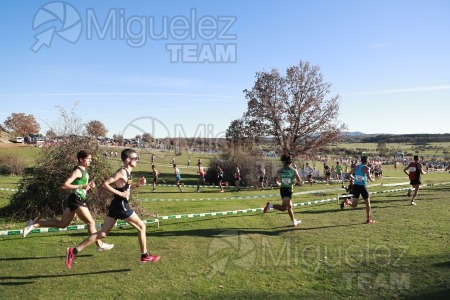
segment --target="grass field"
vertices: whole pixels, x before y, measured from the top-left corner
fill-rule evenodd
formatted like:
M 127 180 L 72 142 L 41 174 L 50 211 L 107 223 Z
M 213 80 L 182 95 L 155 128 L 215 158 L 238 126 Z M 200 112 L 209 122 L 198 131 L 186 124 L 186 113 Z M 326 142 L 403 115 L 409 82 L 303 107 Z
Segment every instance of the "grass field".
M 159 228 L 154 225 L 147 226 L 149 250 L 160 255 L 162 260 L 154 264 L 140 264 L 136 231 L 130 227 L 115 228 L 104 241 L 115 244 L 115 248 L 109 252 L 96 252 L 92 246 L 81 253 L 70 271 L 64 265 L 65 249 L 78 243 L 87 236 L 86 230 L 69 232 L 31 233 L 25 240 L 20 236 L 0 236 L 0 299 L 65 299 L 69 298 L 90 299 L 180 299 L 316 299 L 320 298 L 387 299 L 448 299 L 450 295 L 450 222 L 450 185 L 424 186 L 417 199 L 417 206 L 410 206 L 405 191 L 372 194 L 373 217 L 378 223 L 366 226 L 364 207 L 341 210 L 335 201 L 322 204 L 297 207 L 294 213 L 303 221 L 299 227 L 291 227 L 287 213 L 271 211 L 265 215 L 259 213 L 163 220 Z M 185 187 L 185 193 L 179 193 L 176 187 L 158 187 L 157 192 L 151 192 L 151 187 L 138 189 L 137 197 L 144 208 L 161 216 L 192 213 L 218 212 L 263 207 L 267 200 L 280 203 L 277 189 L 261 191 L 255 190 L 236 192 L 229 188 L 225 193 L 218 193 L 216 188 L 203 188 L 201 193 L 196 193 L 194 187 Z M 329 185 L 318 184 L 311 186 L 296 187 L 295 192 L 312 192 L 294 196 L 294 203 L 334 197 L 344 192 L 338 184 Z M 396 171 L 387 165 L 382 187 L 378 184 L 368 189 L 372 192 L 408 187 L 387 185 L 408 181 L 400 169 Z M 423 176 L 423 184 L 450 182 L 450 173 L 430 173 Z M 162 152 L 157 158 L 158 168 L 169 173 L 171 155 L 163 156 Z M 0 221 L 0 230 L 22 229 L 25 223 L 12 223 L 3 217 Z M 20 179 L 15 177 L 0 177 L 0 188 L 13 188 Z M 145 175 L 149 170 L 149 155 L 145 154 L 136 172 Z M 5 205 L 12 192 L 0 191 L 0 205 Z M 182 169 L 188 177 L 195 174 L 195 167 Z M 179 164 L 188 157 L 176 157 Z M 191 166 L 199 158 L 191 156 Z M 203 162 L 211 157 L 203 156 Z
M 431 143 L 427 145 L 418 145 L 407 143 L 386 143 L 386 148 L 394 152 L 400 152 L 405 154 L 418 155 L 425 158 L 425 160 L 430 160 L 434 158 L 438 160 L 449 160 L 450 154 L 450 142 L 443 142 L 441 143 Z M 330 148 L 335 148 L 356 149 L 360 151 L 364 151 L 368 153 L 378 153 L 377 149 L 378 143 L 343 143 L 330 146 Z

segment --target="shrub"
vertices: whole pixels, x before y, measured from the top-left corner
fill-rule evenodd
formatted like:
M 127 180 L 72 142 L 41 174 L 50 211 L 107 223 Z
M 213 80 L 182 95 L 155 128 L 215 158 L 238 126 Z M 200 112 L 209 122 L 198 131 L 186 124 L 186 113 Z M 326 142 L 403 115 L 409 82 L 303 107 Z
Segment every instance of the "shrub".
M 1 157 L 0 158 L 0 175 L 20 175 L 22 174 L 24 169 L 24 165 L 18 156 L 11 154 Z
M 10 166 L 3 164 L 1 164 L 0 167 L 0 175 L 5 176 L 11 175 L 12 174 L 12 170 L 11 170 Z
M 65 138 L 62 142 L 52 146 L 44 148 L 34 168 L 28 168 L 24 171 L 21 179 L 19 183 L 19 191 L 15 193 L 12 197 L 9 205 L 2 209 L 2 215 L 8 216 L 12 218 L 20 220 L 37 217 L 48 218 L 54 218 L 63 212 L 69 192 L 61 189 L 62 185 L 74 167 L 77 163 L 76 154 L 81 150 L 89 151 L 92 155 L 93 160 L 91 165 L 87 170 L 90 176 L 90 180 L 94 180 L 97 184 L 97 188 L 93 189 L 88 196 L 88 201 L 93 218 L 99 217 L 104 215 L 107 209 L 111 196 L 98 186 L 112 174 L 109 160 L 103 156 L 96 141 L 74 136 Z
M 245 153 L 239 153 L 229 157 L 226 153 L 221 159 L 216 158 L 212 159 L 205 175 L 206 182 L 217 184 L 217 178 L 218 174 L 216 168 L 216 163 L 218 163 L 224 172 L 224 181 L 230 182 L 230 185 L 234 185 L 234 175 L 235 165 L 238 164 L 240 169 L 242 186 L 252 186 L 257 187 L 259 182 L 259 165 L 261 164 L 262 158 L 258 156 Z

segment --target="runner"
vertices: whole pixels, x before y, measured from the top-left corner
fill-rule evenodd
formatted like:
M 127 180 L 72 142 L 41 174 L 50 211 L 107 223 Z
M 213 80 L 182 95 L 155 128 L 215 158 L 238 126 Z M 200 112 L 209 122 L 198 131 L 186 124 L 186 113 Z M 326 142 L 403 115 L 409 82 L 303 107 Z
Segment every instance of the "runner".
M 282 200 L 282 205 L 269 203 L 268 201 L 264 208 L 263 213 L 265 214 L 268 210 L 272 208 L 281 211 L 285 211 L 287 210 L 291 220 L 293 226 L 298 226 L 301 222 L 301 220 L 296 220 L 294 214 L 292 200 L 293 187 L 297 180 L 301 185 L 303 182 L 299 175 L 297 170 L 292 167 L 292 157 L 288 155 L 284 155 L 280 158 L 283 163 L 283 168 L 279 169 L 274 179 L 274 180 L 280 188 L 280 193 Z M 280 183 L 278 179 L 281 179 L 281 183 Z
M 427 172 L 423 170 L 422 164 L 419 162 L 419 158 L 417 154 L 413 157 L 414 161 L 404 168 L 404 173 L 407 174 L 410 180 L 410 184 L 411 184 L 414 192 L 410 203 L 412 205 L 416 205 L 415 200 L 417 196 L 421 183 L 421 174 L 426 174 Z M 412 189 L 408 189 L 408 197 L 412 196 L 411 195 Z
M 138 238 L 141 254 L 140 262 L 157 262 L 161 257 L 157 255 L 152 255 L 147 252 L 146 237 L 146 226 L 135 212 L 129 208 L 128 200 L 130 195 L 130 190 L 145 185 L 146 181 L 142 176 L 137 183 L 132 183 L 131 172 L 133 168 L 137 165 L 138 156 L 134 149 L 124 149 L 121 154 L 123 166 L 115 172 L 115 174 L 109 178 L 103 183 L 103 187 L 108 191 L 115 195 L 110 205 L 108 214 L 100 231 L 93 234 L 75 247 L 71 247 L 67 248 L 65 264 L 67 268 L 71 269 L 73 261 L 76 257 L 84 248 L 97 241 L 105 237 L 115 225 L 118 219 L 122 219 L 138 230 Z
M 366 224 L 371 224 L 375 223 L 371 216 L 371 211 L 370 196 L 366 186 L 367 184 L 367 180 L 374 181 L 367 166 L 367 156 L 361 156 L 361 164 L 352 169 L 349 174 L 349 178 L 354 180 L 353 192 L 353 196 L 351 200 L 345 200 L 343 206 L 341 206 L 341 209 L 348 205 L 355 209 L 358 205 L 359 198 L 361 195 L 365 202 L 366 211 L 367 219 Z

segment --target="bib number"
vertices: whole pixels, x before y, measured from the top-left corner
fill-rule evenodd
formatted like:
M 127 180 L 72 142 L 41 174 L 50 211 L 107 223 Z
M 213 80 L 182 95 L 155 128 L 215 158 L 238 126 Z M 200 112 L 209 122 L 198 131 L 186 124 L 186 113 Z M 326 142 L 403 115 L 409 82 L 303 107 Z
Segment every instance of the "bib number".
M 356 175 L 355 178 L 356 181 L 360 182 L 364 182 L 365 178 L 365 177 L 360 175 Z
M 289 178 L 282 178 L 282 183 L 286 185 L 290 185 L 291 183 L 291 179 Z

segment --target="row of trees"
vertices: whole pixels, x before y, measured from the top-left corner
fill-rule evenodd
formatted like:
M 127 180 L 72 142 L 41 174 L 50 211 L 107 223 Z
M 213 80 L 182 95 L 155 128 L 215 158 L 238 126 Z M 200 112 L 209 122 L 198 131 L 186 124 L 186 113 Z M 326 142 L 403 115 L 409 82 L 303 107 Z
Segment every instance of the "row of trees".
M 35 117 L 31 114 L 28 115 L 24 113 L 12 113 L 4 122 L 4 129 L 9 130 L 11 135 L 20 136 L 26 136 L 34 134 L 38 134 L 40 131 L 40 126 Z M 103 123 L 97 120 L 93 120 L 85 124 L 85 132 L 89 137 L 103 139 L 101 138 L 105 138 L 108 131 Z M 50 129 L 46 132 L 45 136 L 50 139 L 54 139 L 60 134 L 64 135 L 65 133 L 61 133 L 57 134 L 54 129 Z M 151 142 L 153 139 L 149 133 L 145 133 L 141 136 L 137 136 L 135 137 L 141 139 L 145 142 Z M 121 139 L 123 142 L 123 136 L 117 133 L 113 138 Z M 64 117 L 68 117 L 68 113 L 64 111 L 60 111 Z
M 40 130 L 40 126 L 33 115 L 27 115 L 23 113 L 13 113 L 4 121 L 4 128 L 2 128 L 10 131 L 11 135 L 16 136 L 26 136 L 34 134 L 38 134 Z M 97 120 L 93 120 L 85 124 L 85 132 L 87 136 L 97 139 L 104 139 L 108 131 L 103 123 Z M 50 129 L 47 131 L 45 136 L 50 139 L 55 139 L 60 135 L 65 135 L 69 132 L 73 132 L 72 128 L 67 128 L 62 132 L 56 133 L 54 129 Z M 136 135 L 135 139 L 146 143 L 150 143 L 154 140 L 150 133 L 145 133 L 141 135 Z M 114 134 L 112 139 L 122 144 L 123 144 L 125 139 L 121 134 Z M 69 118 L 69 114 L 63 110 L 59 109 L 63 119 Z M 82 127 L 82 126 L 77 125 L 72 126 Z M 74 131 L 80 131 L 78 129 Z
M 378 135 L 367 137 L 363 137 L 360 142 L 367 143 L 408 143 L 422 145 L 430 143 L 449 142 L 450 140 L 450 133 L 444 134 L 412 134 L 390 135 Z

